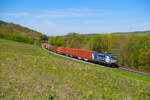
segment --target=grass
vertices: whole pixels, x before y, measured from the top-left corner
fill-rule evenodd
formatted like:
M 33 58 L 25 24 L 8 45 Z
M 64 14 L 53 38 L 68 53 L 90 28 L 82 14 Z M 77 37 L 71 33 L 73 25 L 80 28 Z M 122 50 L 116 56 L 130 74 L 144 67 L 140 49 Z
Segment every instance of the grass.
M 150 100 L 150 77 L 148 76 L 127 72 L 122 71 L 117 69 L 113 69 L 104 67 L 101 67 L 67 59 L 66 58 L 54 55 L 47 52 L 37 46 L 5 40 L 0 39 L 0 100 Z

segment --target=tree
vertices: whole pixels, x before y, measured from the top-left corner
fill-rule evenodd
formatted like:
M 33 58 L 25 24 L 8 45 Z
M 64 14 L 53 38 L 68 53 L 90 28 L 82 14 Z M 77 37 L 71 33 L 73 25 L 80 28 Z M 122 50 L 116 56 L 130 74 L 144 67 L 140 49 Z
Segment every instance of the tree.
M 70 48 L 77 48 L 77 49 L 81 48 L 84 42 L 84 40 L 87 38 L 85 36 L 77 33 L 70 33 L 65 36 L 66 46 Z

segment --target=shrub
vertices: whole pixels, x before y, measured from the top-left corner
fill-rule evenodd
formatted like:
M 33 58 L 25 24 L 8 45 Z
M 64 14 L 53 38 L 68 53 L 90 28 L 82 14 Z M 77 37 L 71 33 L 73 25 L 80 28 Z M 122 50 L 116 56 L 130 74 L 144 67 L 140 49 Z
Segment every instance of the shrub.
M 11 40 L 18 41 L 18 42 L 22 42 L 26 43 L 33 44 L 34 42 L 30 37 L 16 33 L 10 33 L 3 30 L 0 30 L 0 38 Z

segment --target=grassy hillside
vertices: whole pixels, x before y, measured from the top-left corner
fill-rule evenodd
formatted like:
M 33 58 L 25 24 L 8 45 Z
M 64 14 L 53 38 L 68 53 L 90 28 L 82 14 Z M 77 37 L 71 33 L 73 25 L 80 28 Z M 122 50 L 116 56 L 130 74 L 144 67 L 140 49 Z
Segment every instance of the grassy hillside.
M 27 38 L 27 37 L 31 38 L 33 42 L 38 43 L 39 43 L 41 39 L 45 39 L 49 38 L 45 35 L 41 33 L 34 30 L 30 29 L 26 27 L 24 27 L 20 25 L 12 23 L 8 23 L 0 20 L 0 38 L 3 38 L 11 40 L 17 40 L 13 38 L 15 38 L 19 36 L 20 38 L 20 34 L 22 38 L 23 37 Z M 24 40 L 22 39 L 24 38 L 20 39 L 20 40 Z
M 149 100 L 150 96 L 150 77 L 133 73 L 126 72 L 115 69 L 105 68 L 107 67 L 101 67 L 83 63 L 76 61 L 71 60 L 58 56 L 49 53 L 36 46 L 7 40 L 0 39 L 0 100 L 58 100 L 102 100 L 100 99 L 107 100 Z

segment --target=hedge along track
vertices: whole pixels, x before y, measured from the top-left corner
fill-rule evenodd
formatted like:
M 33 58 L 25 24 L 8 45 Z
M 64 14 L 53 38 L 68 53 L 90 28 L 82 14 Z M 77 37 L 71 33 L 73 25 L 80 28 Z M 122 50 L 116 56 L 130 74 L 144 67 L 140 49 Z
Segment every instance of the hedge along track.
M 44 48 L 43 49 L 53 54 L 64 57 L 70 59 L 82 62 L 94 65 L 97 65 L 101 67 L 105 67 L 107 66 L 97 64 L 90 62 L 85 61 L 78 59 L 73 58 L 68 56 L 62 55 L 55 52 L 50 51 Z M 133 69 L 119 66 L 118 69 L 121 70 L 131 72 L 145 75 L 150 76 L 150 73 L 148 73 L 140 71 Z M 110 66 L 109 68 L 111 68 Z

